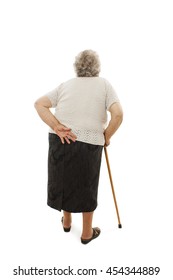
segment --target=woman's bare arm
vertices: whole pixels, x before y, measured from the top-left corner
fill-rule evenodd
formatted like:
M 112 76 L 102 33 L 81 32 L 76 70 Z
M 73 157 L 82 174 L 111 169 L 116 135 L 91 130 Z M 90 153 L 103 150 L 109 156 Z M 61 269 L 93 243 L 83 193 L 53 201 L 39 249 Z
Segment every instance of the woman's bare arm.
M 69 139 L 75 142 L 77 136 L 72 133 L 70 128 L 68 128 L 59 122 L 51 112 L 50 109 L 52 106 L 52 105 L 48 97 L 44 96 L 42 97 L 41 97 L 36 101 L 34 105 L 37 112 L 41 119 L 60 137 L 62 143 L 64 144 L 65 140 L 69 145 L 70 143 Z
M 113 103 L 109 110 L 109 111 L 111 114 L 111 119 L 108 126 L 105 131 L 104 133 L 105 135 L 105 144 L 107 147 L 110 143 L 110 140 L 113 135 L 117 130 L 121 124 L 123 119 L 123 113 L 122 108 L 120 104 L 121 103 Z

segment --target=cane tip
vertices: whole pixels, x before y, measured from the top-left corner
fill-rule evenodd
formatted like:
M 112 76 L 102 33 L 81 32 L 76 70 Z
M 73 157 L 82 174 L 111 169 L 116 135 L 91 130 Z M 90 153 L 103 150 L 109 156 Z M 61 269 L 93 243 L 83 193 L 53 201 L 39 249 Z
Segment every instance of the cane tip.
M 118 224 L 118 228 L 122 228 L 122 225 L 120 224 Z

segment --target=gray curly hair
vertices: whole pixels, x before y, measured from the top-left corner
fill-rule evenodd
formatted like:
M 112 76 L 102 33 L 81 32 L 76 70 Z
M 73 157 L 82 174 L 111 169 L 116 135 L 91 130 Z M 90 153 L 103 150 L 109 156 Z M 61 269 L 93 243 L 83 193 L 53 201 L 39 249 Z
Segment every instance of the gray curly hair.
M 100 68 L 100 62 L 98 54 L 95 51 L 91 50 L 85 50 L 81 52 L 76 56 L 74 64 L 75 71 L 78 77 L 92 77 L 99 76 Z

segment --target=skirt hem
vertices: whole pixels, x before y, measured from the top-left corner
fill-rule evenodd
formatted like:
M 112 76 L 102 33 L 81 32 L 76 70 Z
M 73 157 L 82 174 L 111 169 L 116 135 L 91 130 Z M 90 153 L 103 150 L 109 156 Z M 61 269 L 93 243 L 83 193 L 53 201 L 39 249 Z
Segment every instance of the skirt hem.
M 48 206 L 53 209 L 59 211 L 59 212 L 64 211 L 71 213 L 79 213 L 92 212 L 96 210 L 97 206 L 95 207 L 93 208 L 95 209 L 88 210 L 90 209 L 79 210 L 65 209 L 67 208 L 62 209 L 64 208 L 58 208 L 55 206 L 49 203 L 47 203 Z

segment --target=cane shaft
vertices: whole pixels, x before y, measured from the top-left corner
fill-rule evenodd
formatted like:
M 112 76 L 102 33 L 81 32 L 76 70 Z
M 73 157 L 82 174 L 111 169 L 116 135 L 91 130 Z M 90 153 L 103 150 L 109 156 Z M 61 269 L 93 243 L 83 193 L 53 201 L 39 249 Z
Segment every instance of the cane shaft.
M 117 215 L 119 225 L 121 225 L 120 218 L 119 214 L 118 207 L 115 194 L 113 183 L 111 172 L 109 161 L 108 156 L 107 149 L 108 148 L 104 147 L 105 156 L 108 170 L 109 177 L 112 191 L 114 201 Z

